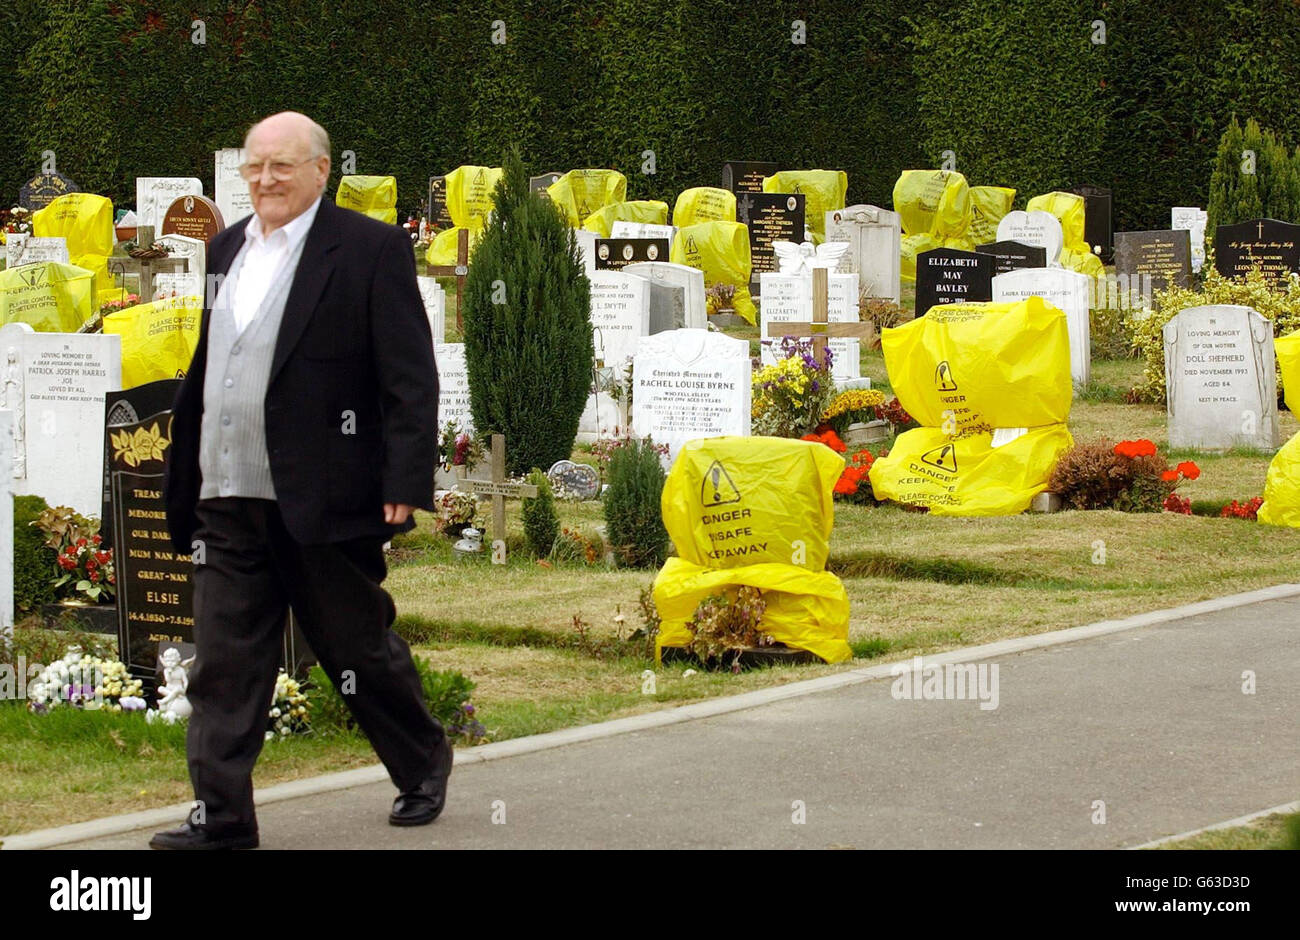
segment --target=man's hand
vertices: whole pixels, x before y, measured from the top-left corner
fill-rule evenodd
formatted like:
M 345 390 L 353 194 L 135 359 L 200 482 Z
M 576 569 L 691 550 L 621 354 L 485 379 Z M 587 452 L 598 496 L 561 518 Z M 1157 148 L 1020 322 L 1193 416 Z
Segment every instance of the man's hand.
M 399 525 L 404 524 L 416 507 L 405 504 L 400 504 L 386 503 L 384 505 L 385 523 L 392 525 Z

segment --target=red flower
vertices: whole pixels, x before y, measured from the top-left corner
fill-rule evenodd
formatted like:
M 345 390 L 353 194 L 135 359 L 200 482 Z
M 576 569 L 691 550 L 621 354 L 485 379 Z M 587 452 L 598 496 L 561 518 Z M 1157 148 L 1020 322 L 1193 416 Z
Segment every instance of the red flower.
M 1179 474 L 1177 470 L 1167 470 L 1162 473 L 1162 480 L 1167 481 L 1173 481 L 1178 480 Z
M 1123 441 L 1116 445 L 1114 450 L 1116 454 L 1130 458 L 1145 456 L 1153 456 L 1157 453 L 1155 445 L 1150 440 L 1144 439 L 1133 441 Z
M 1166 499 L 1163 504 L 1164 510 L 1172 512 L 1187 515 L 1191 515 L 1191 505 L 1189 499 L 1179 497 L 1177 494 L 1171 493 Z
M 92 537 L 92 543 L 95 545 L 99 545 L 102 541 L 102 537 L 98 534 L 97 534 Z
M 84 538 L 79 538 L 75 544 L 78 549 L 85 547 L 87 544 L 87 540 Z
M 1178 464 L 1176 470 L 1180 473 L 1188 480 L 1196 480 L 1200 475 L 1199 467 L 1193 461 L 1186 461 Z
M 99 565 L 107 564 L 111 559 L 111 552 L 95 552 L 94 559 Z
M 844 453 L 848 448 L 833 429 L 829 429 L 824 432 L 805 435 L 800 440 L 822 443 L 838 453 Z
M 93 571 L 93 570 L 89 572 L 89 579 L 93 582 L 98 582 L 100 579 L 100 575 L 98 571 Z
M 94 559 L 87 559 L 86 563 L 86 567 L 87 571 L 94 571 L 98 567 Z

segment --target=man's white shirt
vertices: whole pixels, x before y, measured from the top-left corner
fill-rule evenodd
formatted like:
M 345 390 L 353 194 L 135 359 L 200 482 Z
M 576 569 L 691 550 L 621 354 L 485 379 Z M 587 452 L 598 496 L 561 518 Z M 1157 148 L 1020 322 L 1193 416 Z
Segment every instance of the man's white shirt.
M 222 298 L 217 302 L 233 300 L 233 314 L 237 336 L 241 334 L 254 319 L 274 281 L 288 258 L 292 257 L 313 223 L 320 204 L 319 196 L 307 210 L 268 236 L 263 235 L 260 218 L 254 213 L 245 229 L 245 242 L 242 252 L 242 261 L 235 281 L 233 298 Z

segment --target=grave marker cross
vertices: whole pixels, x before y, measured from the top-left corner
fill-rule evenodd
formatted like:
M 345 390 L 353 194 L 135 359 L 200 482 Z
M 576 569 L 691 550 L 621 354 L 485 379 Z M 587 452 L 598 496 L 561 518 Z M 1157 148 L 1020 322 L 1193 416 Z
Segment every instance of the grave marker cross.
M 869 322 L 847 323 L 828 323 L 828 269 L 819 267 L 812 270 L 812 294 L 813 320 L 809 322 L 786 322 L 779 325 L 780 335 L 812 339 L 815 359 L 824 363 L 828 337 L 856 338 L 872 343 L 876 337 L 875 325 Z
M 468 257 L 469 233 L 467 229 L 463 228 L 458 232 L 457 260 L 455 265 L 427 265 L 427 275 L 434 277 L 455 277 L 457 282 L 456 307 L 456 318 L 457 328 L 463 331 L 461 305 L 468 268 Z
M 491 496 L 493 507 L 493 545 L 492 560 L 494 564 L 505 564 L 505 498 L 536 497 L 539 491 L 537 485 L 507 482 L 505 468 L 505 443 L 503 434 L 493 434 L 491 438 L 491 481 L 473 480 L 464 481 L 472 493 Z

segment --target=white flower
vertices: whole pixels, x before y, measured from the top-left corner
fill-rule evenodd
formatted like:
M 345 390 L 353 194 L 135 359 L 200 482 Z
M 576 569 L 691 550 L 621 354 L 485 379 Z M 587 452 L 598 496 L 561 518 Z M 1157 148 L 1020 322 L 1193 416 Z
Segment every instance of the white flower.
M 269 741 L 273 740 L 277 737 L 273 732 L 268 730 L 265 734 L 264 739 L 265 741 Z
M 270 713 L 271 717 L 276 718 L 281 717 L 282 711 L 278 708 L 273 708 Z
M 289 735 L 290 731 L 289 727 L 281 725 L 279 732 L 282 735 Z
M 697 674 L 697 671 L 694 669 L 687 669 L 683 674 L 683 678 L 688 678 Z

